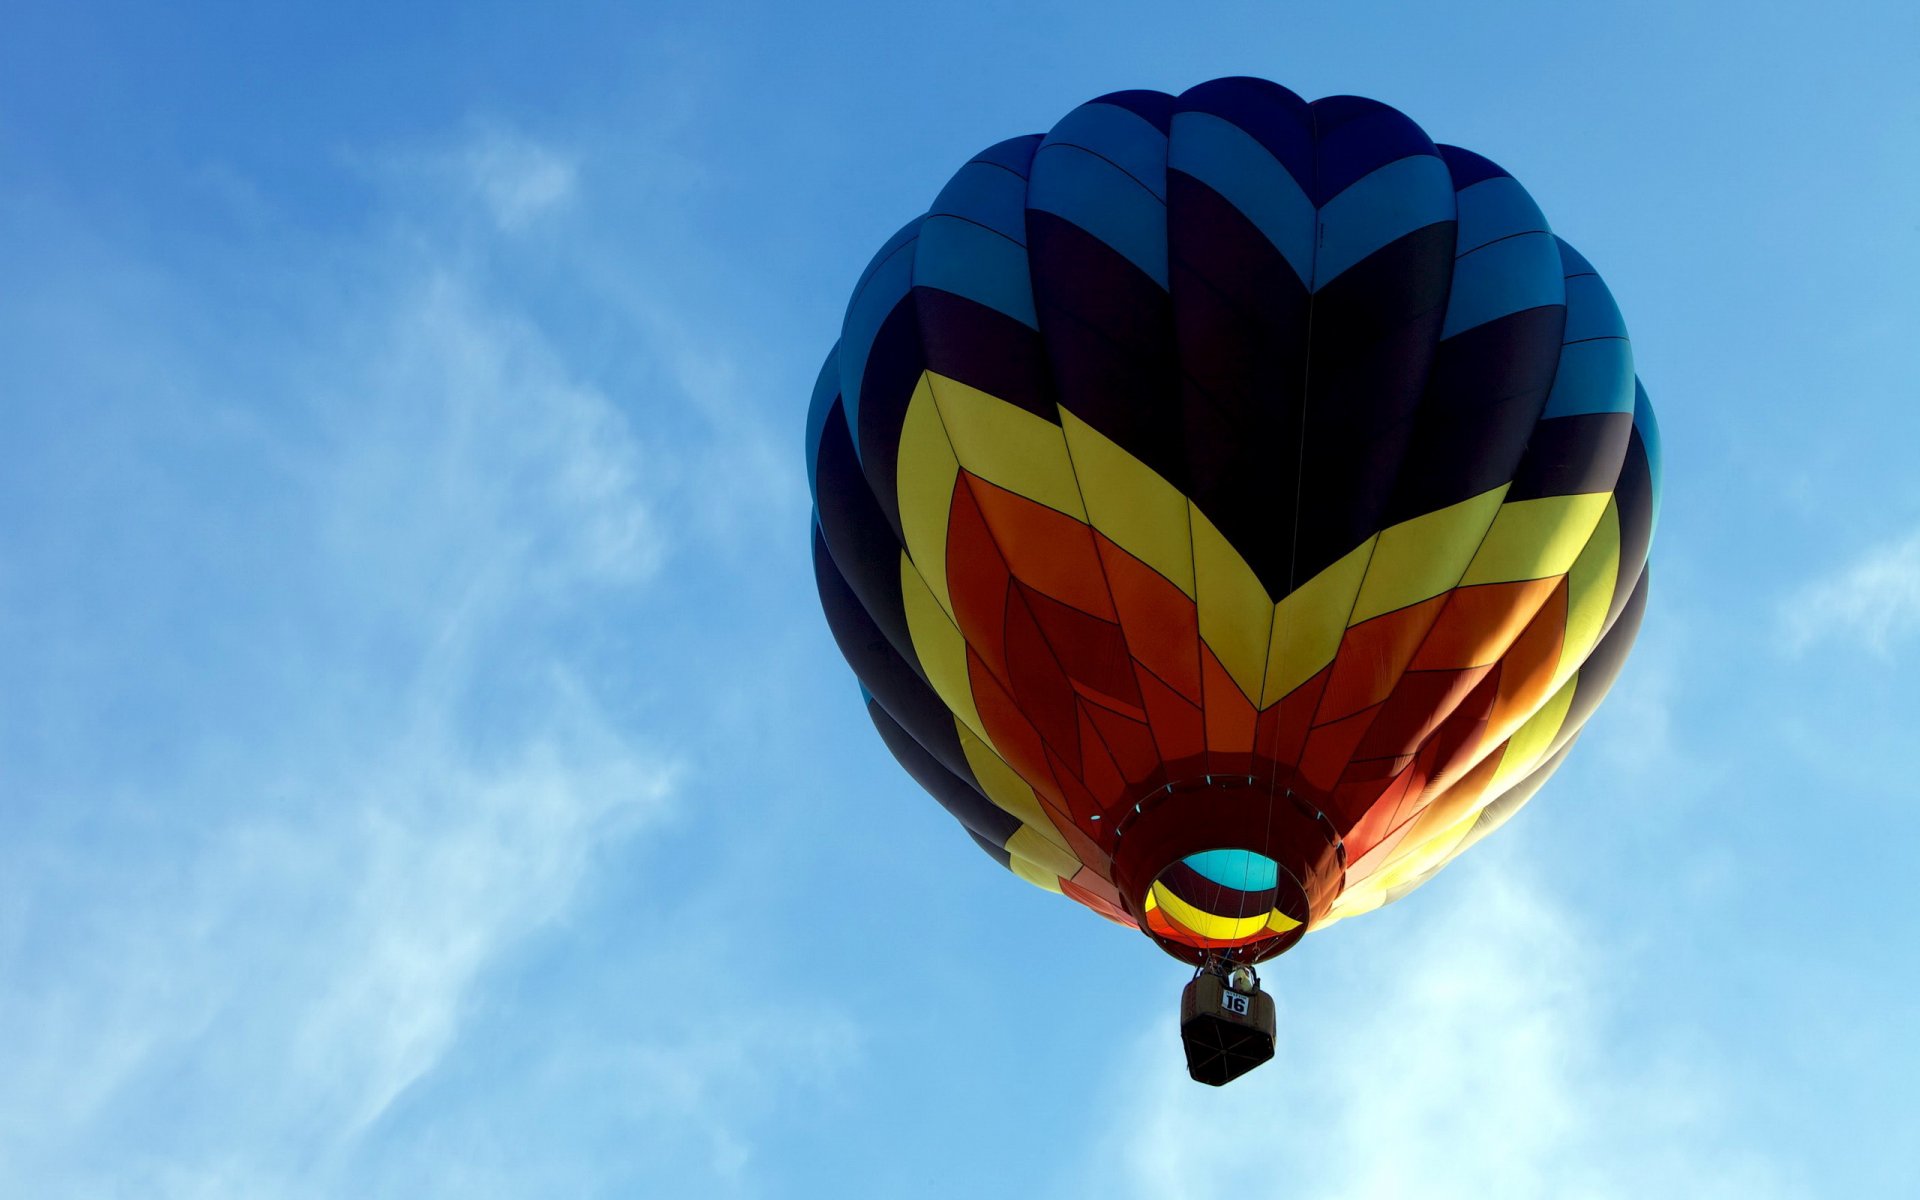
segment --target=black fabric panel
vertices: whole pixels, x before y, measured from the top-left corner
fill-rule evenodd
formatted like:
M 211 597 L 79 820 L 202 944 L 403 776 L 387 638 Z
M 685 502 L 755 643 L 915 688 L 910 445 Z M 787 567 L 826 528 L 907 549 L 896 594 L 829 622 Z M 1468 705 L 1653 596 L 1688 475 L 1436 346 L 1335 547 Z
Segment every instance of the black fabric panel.
M 1423 129 L 1399 111 L 1377 101 L 1357 96 L 1332 96 L 1311 103 L 1316 140 L 1315 173 L 1310 194 L 1316 206 L 1324 206 L 1330 199 L 1382 165 L 1416 155 L 1437 156 L 1438 150 Z
M 860 463 L 897 543 L 904 543 L 900 522 L 897 473 L 900 435 L 906 410 L 925 365 L 916 306 L 910 294 L 891 311 L 874 337 L 861 382 L 858 407 Z
M 1089 103 L 1107 104 L 1131 111 L 1153 125 L 1163 134 L 1168 132 L 1174 104 L 1173 97 L 1161 92 L 1149 90 L 1122 90 L 1097 97 Z
M 1157 283 L 1118 253 L 1078 226 L 1047 212 L 1028 209 L 1027 226 L 1037 311 L 1060 405 L 1127 450 L 1183 492 L 1189 491 L 1182 450 L 1181 409 L 1172 399 L 1178 394 L 1178 365 L 1173 345 L 1171 301 Z
M 971 777 L 954 722 L 954 717 L 908 657 L 893 646 L 851 587 L 816 526 L 813 541 L 814 571 L 822 607 L 837 645 L 863 687 L 935 760 L 958 776 Z
M 1443 508 L 1512 480 L 1546 403 L 1558 364 L 1565 321 L 1565 306 L 1552 304 L 1511 314 L 1449 338 L 1438 347 L 1415 425 L 1412 444 L 1381 525 L 1390 525 Z
M 1442 144 L 1436 147 L 1447 166 L 1456 192 L 1491 178 L 1510 177 L 1508 172 L 1496 164 L 1475 152 L 1454 146 Z
M 1633 413 L 1595 413 L 1545 419 L 1536 424 L 1507 496 L 1508 501 L 1612 491 L 1620 474 L 1633 428 Z
M 843 403 L 836 400 L 826 415 L 816 462 L 818 535 L 822 535 L 860 605 L 901 655 L 911 661 L 913 654 L 900 587 L 901 543 L 875 498 L 854 455 Z
M 1038 332 L 1015 319 L 972 300 L 947 292 L 921 287 L 912 292 L 919 311 L 922 343 L 928 369 L 981 390 L 1057 425 L 1060 419 L 1055 402 L 1046 350 Z
M 1627 590 L 1622 584 L 1642 572 L 1649 552 L 1653 517 L 1653 493 L 1648 456 L 1639 432 L 1636 428 L 1631 434 L 1615 493 L 1620 519 L 1620 564 L 1614 599 L 1608 612 L 1607 621 L 1610 626 L 1617 621 L 1626 602 Z
M 1022 826 L 1018 819 L 992 803 L 982 792 L 970 772 L 963 776 L 951 770 L 937 759 L 876 700 L 870 699 L 867 706 L 870 717 L 886 745 L 903 768 L 932 796 L 969 831 L 1002 847 Z
M 1450 221 L 1419 229 L 1389 244 L 1339 276 L 1314 296 L 1297 555 L 1286 577 L 1267 584 L 1277 598 L 1308 580 L 1379 529 L 1413 432 L 1413 420 L 1424 392 L 1444 319 L 1454 262 L 1455 224 Z M 1273 513 L 1273 520 L 1291 530 L 1295 517 L 1290 495 Z
M 1648 592 L 1648 573 L 1643 570 L 1629 593 L 1623 609 L 1580 668 L 1568 714 L 1562 725 L 1562 736 L 1570 739 L 1572 732 L 1580 729 L 1605 697 L 1618 675 L 1636 638 L 1645 610 Z
M 1203 184 L 1179 172 L 1169 172 L 1169 237 L 1176 334 L 1183 377 L 1180 396 L 1190 494 L 1200 508 L 1240 551 L 1270 591 L 1284 589 L 1292 546 L 1292 512 L 1297 487 L 1310 294 L 1276 248 L 1236 209 Z
M 997 845 L 987 838 L 968 828 L 968 834 L 981 849 L 1003 867 L 1011 869 L 1011 853 L 1002 845 Z
M 1313 115 L 1309 103 L 1278 83 L 1250 77 L 1228 77 L 1201 83 L 1178 97 L 1177 110 L 1209 113 L 1231 122 L 1259 142 L 1302 185 L 1303 191 L 1309 191 L 1314 169 Z

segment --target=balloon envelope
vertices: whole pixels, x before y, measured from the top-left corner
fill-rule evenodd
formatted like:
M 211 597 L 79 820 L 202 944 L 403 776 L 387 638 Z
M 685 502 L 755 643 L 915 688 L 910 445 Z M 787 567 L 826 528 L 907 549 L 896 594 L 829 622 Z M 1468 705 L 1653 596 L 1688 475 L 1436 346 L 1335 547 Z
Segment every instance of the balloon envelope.
M 808 426 L 816 572 L 823 608 L 884 742 L 992 857 L 1024 878 L 1143 931 L 1176 957 L 1264 959 L 1309 930 L 1400 897 L 1509 817 L 1554 770 L 1616 675 L 1640 620 L 1658 488 L 1658 436 L 1618 309 L 1593 267 L 1554 233 L 1522 185 L 1482 156 L 1434 142 L 1396 109 L 1354 96 L 1307 102 L 1276 84 L 1236 77 L 1177 95 L 1122 91 L 1074 109 L 1047 133 L 999 142 L 960 167 L 926 212 L 885 243 L 859 280 L 815 391 Z

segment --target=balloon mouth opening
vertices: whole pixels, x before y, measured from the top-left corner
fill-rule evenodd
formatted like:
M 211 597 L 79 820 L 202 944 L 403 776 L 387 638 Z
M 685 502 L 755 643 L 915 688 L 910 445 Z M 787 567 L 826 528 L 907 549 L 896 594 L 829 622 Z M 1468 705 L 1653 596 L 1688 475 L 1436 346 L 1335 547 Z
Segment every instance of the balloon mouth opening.
M 1177 946 L 1195 952 L 1193 958 L 1219 956 L 1253 962 L 1290 945 L 1302 935 L 1308 917 L 1307 898 L 1299 882 L 1273 858 L 1252 849 L 1225 847 L 1189 854 L 1162 869 L 1148 888 L 1141 902 L 1146 931 L 1170 950 Z

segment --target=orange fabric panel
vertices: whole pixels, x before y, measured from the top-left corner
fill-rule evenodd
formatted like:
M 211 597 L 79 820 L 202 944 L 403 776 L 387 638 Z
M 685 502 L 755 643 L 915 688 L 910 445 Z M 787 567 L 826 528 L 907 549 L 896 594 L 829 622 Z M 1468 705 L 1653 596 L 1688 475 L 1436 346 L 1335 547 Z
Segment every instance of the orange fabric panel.
M 1549 698 L 1554 673 L 1560 659 L 1565 633 L 1568 590 L 1566 580 L 1562 578 L 1526 628 L 1501 659 L 1499 692 L 1489 716 L 1489 725 L 1497 737 L 1506 737 Z
M 1138 926 L 1117 902 L 1117 892 L 1111 901 L 1095 891 L 1076 881 L 1089 874 L 1084 870 L 1071 879 L 1061 879 L 1060 884 L 1063 894 L 1108 919 L 1131 928 Z
M 970 686 L 987 739 L 1012 768 L 1045 800 L 1051 800 L 1056 808 L 1060 807 L 1062 797 L 1050 766 L 1039 734 L 999 682 L 988 670 L 978 654 L 969 649 L 968 662 Z
M 962 472 L 1011 571 L 1021 582 L 1062 602 L 1109 621 L 1117 620 L 1100 558 L 1093 541 L 1093 530 L 1077 519 L 964 472 Z
M 1157 571 L 1097 533 L 1095 538 L 1131 655 L 1197 707 L 1201 701 L 1201 689 L 1197 611 L 1193 601 Z
M 1530 621 L 1563 577 L 1461 587 L 1451 592 L 1446 605 L 1410 666 L 1411 670 L 1447 670 L 1489 665 L 1499 658 Z
M 1239 689 L 1211 649 L 1202 645 L 1204 707 L 1207 748 L 1210 760 L 1219 760 L 1218 771 L 1230 773 L 1245 772 L 1238 760 L 1251 758 L 1257 713 L 1253 705 Z
M 1407 666 L 1448 598 L 1444 594 L 1383 615 L 1346 630 L 1317 716 L 1322 724 L 1339 720 L 1385 699 Z
M 1424 778 L 1410 764 L 1366 801 L 1364 810 L 1343 839 L 1349 860 L 1348 874 L 1352 874 L 1352 864 L 1391 834 L 1394 827 L 1393 815 L 1409 792 L 1415 790 L 1424 783 Z M 1354 792 L 1340 797 L 1343 804 L 1356 807 L 1364 798 L 1355 787 Z
M 1500 668 L 1496 667 L 1463 699 L 1453 713 L 1435 732 L 1431 740 L 1433 752 L 1428 761 L 1427 799 L 1431 800 L 1471 769 L 1488 735 L 1487 721 L 1498 695 Z
M 1497 770 L 1499 763 L 1498 756 L 1489 755 L 1463 774 L 1449 781 L 1444 776 L 1436 778 L 1428 784 L 1429 799 L 1416 823 L 1424 834 L 1441 830 L 1462 818 L 1481 801 Z
M 1261 712 L 1257 722 L 1256 744 L 1260 752 L 1274 762 L 1291 764 L 1299 761 L 1312 727 L 1313 717 L 1332 670 L 1328 667 L 1323 669 L 1277 702 Z

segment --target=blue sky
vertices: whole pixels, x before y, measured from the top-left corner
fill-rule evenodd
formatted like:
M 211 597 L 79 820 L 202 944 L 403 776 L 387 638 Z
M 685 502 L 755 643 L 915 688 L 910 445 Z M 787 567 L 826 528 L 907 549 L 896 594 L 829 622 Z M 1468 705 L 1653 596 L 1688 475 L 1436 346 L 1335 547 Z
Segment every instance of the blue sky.
M 0 948 L 0 1194 L 38 1197 L 1215 1195 L 1222 1186 L 1311 1197 L 1899 1195 L 1920 1191 L 1920 1031 L 1912 732 L 1920 712 L 1920 472 L 1915 472 L 1920 16 L 1907 4 L 982 4 L 923 11 L 882 4 L 153 6 L 30 2 L 10 8 L 0 58 Z M 1144 941 L 997 871 L 884 754 L 815 607 L 800 438 L 811 381 L 865 258 L 972 152 L 1117 87 L 1176 89 L 1234 72 L 1382 99 L 1516 173 L 1618 296 L 1663 427 L 1667 474 L 1652 603 L 1637 653 L 1574 757 L 1528 812 L 1408 901 L 1312 938 L 1265 974 L 1281 1006 L 1279 1060 L 1219 1093 L 1185 1080 L 1172 1015 L 1185 972 Z

